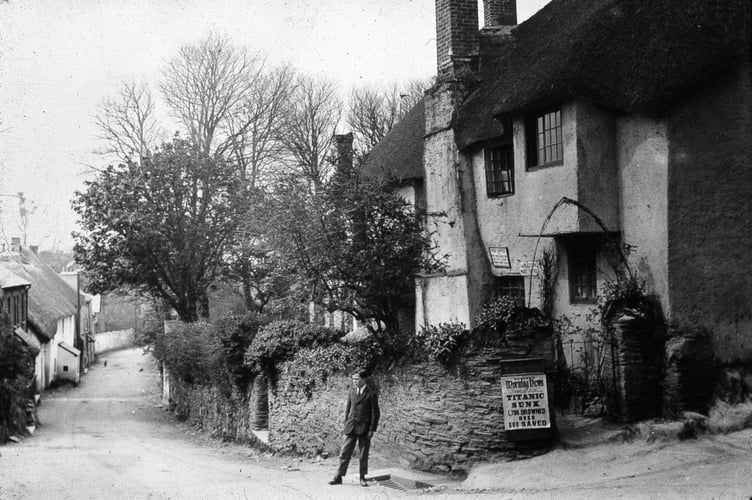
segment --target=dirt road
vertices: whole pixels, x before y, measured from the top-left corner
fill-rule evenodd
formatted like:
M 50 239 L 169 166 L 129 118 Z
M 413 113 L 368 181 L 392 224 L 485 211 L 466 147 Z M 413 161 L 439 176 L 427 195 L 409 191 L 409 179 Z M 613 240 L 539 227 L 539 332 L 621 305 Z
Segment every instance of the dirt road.
M 159 405 L 159 376 L 151 357 L 133 349 L 108 354 L 88 372 L 79 386 L 47 394 L 39 411 L 42 424 L 33 436 L 17 444 L 0 447 L 0 500 L 21 499 L 297 499 L 383 499 L 415 497 L 415 492 L 405 492 L 378 485 L 362 488 L 350 476 L 345 485 L 332 487 L 326 484 L 336 466 L 334 457 L 323 462 L 270 456 L 239 445 L 217 443 L 179 423 Z M 464 483 L 447 483 L 420 496 L 434 499 L 454 498 L 471 499 L 584 499 L 622 498 L 629 499 L 752 499 L 752 429 L 732 434 L 682 442 L 614 443 L 578 449 L 558 449 L 533 459 L 476 467 Z
M 0 499 L 226 499 L 392 498 L 406 496 L 402 492 L 378 486 L 363 488 L 354 483 L 333 487 L 326 484 L 334 469 L 333 462 L 320 465 L 306 461 L 269 457 L 242 446 L 218 444 L 190 435 L 185 426 L 178 425 L 168 413 L 159 407 L 159 376 L 151 357 L 142 355 L 139 350 L 132 349 L 108 354 L 84 376 L 79 387 L 56 391 L 44 397 L 39 413 L 42 424 L 31 438 L 0 448 Z

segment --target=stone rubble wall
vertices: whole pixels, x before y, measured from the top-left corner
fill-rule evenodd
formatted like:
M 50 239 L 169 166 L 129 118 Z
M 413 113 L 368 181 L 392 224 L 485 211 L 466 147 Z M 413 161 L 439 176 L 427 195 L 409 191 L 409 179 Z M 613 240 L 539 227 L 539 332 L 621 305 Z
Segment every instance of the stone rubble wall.
M 664 353 L 662 323 L 632 316 L 624 313 L 612 322 L 616 345 L 616 357 L 618 416 L 622 421 L 628 422 L 657 417 L 661 415 L 662 402 L 663 396 L 662 385 L 663 354 Z
M 255 415 L 252 390 L 253 384 L 249 388 L 247 394 L 243 395 L 234 394 L 228 395 L 217 388 L 187 385 L 175 377 L 169 377 L 169 406 L 179 418 L 185 420 L 193 426 L 206 432 L 213 437 L 227 441 L 246 442 L 261 446 L 262 444 L 253 432 Z
M 668 416 L 674 416 L 685 411 L 707 413 L 712 401 L 712 397 L 718 377 L 716 366 L 717 361 L 714 355 L 710 339 L 710 332 L 700 328 L 695 330 L 683 331 L 672 331 L 665 347 L 664 386 L 664 412 Z
M 388 372 L 375 374 L 373 378 L 380 391 L 381 421 L 372 444 L 372 450 L 405 466 L 441 472 L 466 471 L 472 464 L 483 461 L 514 458 L 547 449 L 549 441 L 512 442 L 504 429 L 500 380 L 502 359 L 543 357 L 548 369 L 553 367 L 552 343 L 550 337 L 541 342 L 533 343 L 528 350 L 491 348 L 479 349 L 465 356 L 449 368 L 433 362 L 393 367 Z M 274 447 L 293 450 L 301 453 L 337 455 L 342 439 L 345 403 L 349 380 L 348 374 L 338 374 L 316 384 L 312 391 L 301 388 L 294 374 L 283 372 L 270 392 L 270 441 Z M 549 401 L 553 401 L 553 379 L 548 379 Z
M 516 458 L 542 452 L 550 446 L 550 439 L 514 442 L 505 431 L 500 381 L 503 360 L 543 357 L 547 371 L 554 367 L 551 335 L 538 333 L 536 338 L 523 342 L 519 338 L 505 347 L 481 347 L 473 349 L 448 367 L 435 362 L 395 366 L 373 375 L 373 381 L 379 389 L 382 417 L 372 445 L 374 452 L 405 466 L 438 472 L 466 471 L 476 462 Z M 274 449 L 312 455 L 336 456 L 341 445 L 344 420 L 345 400 L 349 386 L 349 374 L 335 374 L 312 385 L 303 383 L 301 376 L 284 367 L 280 374 L 269 382 L 269 445 Z M 169 404 L 178 416 L 217 438 L 260 444 L 253 432 L 258 421 L 254 402 L 258 399 L 251 384 L 247 394 L 230 396 L 215 388 L 188 386 L 170 376 Z M 549 402 L 553 402 L 553 378 L 548 377 Z

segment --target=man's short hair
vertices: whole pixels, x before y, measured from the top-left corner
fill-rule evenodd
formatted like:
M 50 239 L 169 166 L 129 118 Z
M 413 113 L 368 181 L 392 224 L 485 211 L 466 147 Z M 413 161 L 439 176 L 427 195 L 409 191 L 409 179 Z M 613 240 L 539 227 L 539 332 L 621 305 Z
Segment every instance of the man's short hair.
M 365 369 L 359 369 L 355 371 L 352 374 L 353 378 L 356 375 L 360 377 L 361 379 L 365 379 L 368 378 L 369 374 L 367 370 Z

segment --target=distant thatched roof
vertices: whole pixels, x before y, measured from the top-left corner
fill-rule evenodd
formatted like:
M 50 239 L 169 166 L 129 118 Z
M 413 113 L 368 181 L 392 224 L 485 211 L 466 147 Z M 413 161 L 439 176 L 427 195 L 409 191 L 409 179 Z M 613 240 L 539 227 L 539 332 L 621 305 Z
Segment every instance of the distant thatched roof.
M 0 267 L 0 288 L 10 288 L 22 286 L 26 286 L 30 285 L 30 282 L 16 275 L 7 269 Z
M 76 315 L 76 292 L 69 287 L 58 274 L 40 260 L 38 256 L 26 249 L 22 249 L 18 252 L 5 252 L 0 254 L 0 268 L 32 284 L 28 293 L 28 320 L 31 327 L 39 334 L 49 339 L 55 336 L 58 319 Z
M 553 0 L 534 16 L 513 30 L 511 43 L 500 46 L 497 53 L 481 61 L 481 84 L 460 111 L 455 126 L 461 148 L 500 133 L 500 124 L 494 124 L 484 112 L 504 118 L 515 116 L 529 109 L 573 98 L 580 98 L 621 111 L 660 113 L 697 87 L 749 56 L 750 20 L 750 1 L 744 0 Z
M 424 99 L 421 99 L 387 134 L 370 152 L 360 169 L 364 175 L 386 182 L 401 182 L 405 180 L 423 178 L 423 137 L 425 133 L 425 106 Z

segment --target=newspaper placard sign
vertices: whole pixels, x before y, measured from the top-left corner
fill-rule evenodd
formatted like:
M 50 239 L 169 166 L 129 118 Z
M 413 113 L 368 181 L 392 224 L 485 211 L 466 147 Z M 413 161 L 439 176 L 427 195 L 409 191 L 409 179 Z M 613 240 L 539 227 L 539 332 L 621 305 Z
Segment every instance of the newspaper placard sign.
M 499 268 L 504 268 L 511 269 L 511 263 L 510 261 L 508 247 L 488 247 L 489 253 L 493 266 Z
M 545 374 L 518 374 L 501 377 L 505 430 L 509 431 L 534 429 L 551 428 L 551 423 L 549 410 L 546 378 Z

